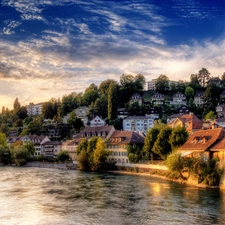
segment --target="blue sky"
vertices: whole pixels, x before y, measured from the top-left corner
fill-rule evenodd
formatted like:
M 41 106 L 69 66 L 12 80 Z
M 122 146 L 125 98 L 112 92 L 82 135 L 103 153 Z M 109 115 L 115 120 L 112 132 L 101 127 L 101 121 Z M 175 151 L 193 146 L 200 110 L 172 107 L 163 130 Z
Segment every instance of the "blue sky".
M 143 74 L 147 81 L 156 78 L 161 74 L 165 74 L 169 79 L 189 81 L 191 74 L 195 74 L 203 67 L 207 68 L 212 76 L 221 76 L 225 70 L 225 0 L 128 0 L 124 1 L 92 0 L 88 1 L 74 0 L 2 0 L 0 6 L 0 107 L 5 106 L 11 108 L 17 96 L 22 105 L 47 101 L 52 97 L 61 97 L 72 92 L 83 92 L 92 82 L 98 85 L 107 78 L 118 80 L 122 74 Z

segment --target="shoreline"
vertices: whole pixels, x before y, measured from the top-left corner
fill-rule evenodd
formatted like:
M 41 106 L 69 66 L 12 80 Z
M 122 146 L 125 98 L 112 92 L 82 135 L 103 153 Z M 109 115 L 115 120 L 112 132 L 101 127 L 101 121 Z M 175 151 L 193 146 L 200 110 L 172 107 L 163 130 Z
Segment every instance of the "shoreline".
M 176 179 L 172 179 L 162 175 L 156 174 L 151 173 L 150 171 L 140 172 L 129 171 L 119 170 L 103 170 L 98 172 L 106 173 L 110 173 L 122 175 L 138 176 L 151 177 L 163 179 L 168 181 L 175 182 L 181 184 L 199 188 L 210 189 L 218 189 L 222 190 L 224 189 L 219 186 L 210 186 L 203 184 L 199 184 L 198 185 L 197 180 L 193 179 L 193 178 L 188 181 L 189 180 Z M 58 169 L 69 170 L 77 170 L 81 171 L 77 166 L 77 165 L 70 162 L 64 163 L 41 162 L 27 162 L 27 164 L 23 167 L 27 167 L 46 168 Z M 164 172 L 166 171 L 162 171 L 160 172 Z

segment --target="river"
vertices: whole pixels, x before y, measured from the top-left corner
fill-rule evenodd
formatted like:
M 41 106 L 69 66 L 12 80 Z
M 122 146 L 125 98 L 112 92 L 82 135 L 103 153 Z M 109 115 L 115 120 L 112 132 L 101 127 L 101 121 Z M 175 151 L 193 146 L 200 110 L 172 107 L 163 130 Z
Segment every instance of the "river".
M 0 225 L 71 225 L 75 224 L 82 225 L 118 225 L 177 224 L 187 224 L 191 225 L 196 224 L 225 224 L 225 192 L 217 189 L 201 189 L 172 182 L 157 178 L 127 175 L 121 175 L 106 173 L 91 173 L 74 170 L 63 170 L 40 168 L 12 167 L 0 167 Z

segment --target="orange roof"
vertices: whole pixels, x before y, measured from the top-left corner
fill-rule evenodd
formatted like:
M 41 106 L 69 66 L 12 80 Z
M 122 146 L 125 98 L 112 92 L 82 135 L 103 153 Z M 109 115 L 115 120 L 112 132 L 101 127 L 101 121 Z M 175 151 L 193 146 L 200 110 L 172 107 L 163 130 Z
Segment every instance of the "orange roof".
M 219 140 L 220 140 L 223 138 L 224 132 L 222 128 L 215 128 L 217 129 L 206 130 L 202 130 L 194 132 L 188 139 L 178 150 L 181 151 L 185 150 L 185 151 L 189 150 L 204 151 L 208 150 L 209 148 Z

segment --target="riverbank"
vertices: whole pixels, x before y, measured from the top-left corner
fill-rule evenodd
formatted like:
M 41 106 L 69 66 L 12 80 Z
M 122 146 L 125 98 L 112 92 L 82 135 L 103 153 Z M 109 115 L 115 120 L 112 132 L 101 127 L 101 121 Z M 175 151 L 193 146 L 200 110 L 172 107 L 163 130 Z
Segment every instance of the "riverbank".
M 173 179 L 168 177 L 168 171 L 165 166 L 154 165 L 150 165 L 132 164 L 127 167 L 123 166 L 118 166 L 118 170 L 113 170 L 99 171 L 101 172 L 105 172 L 124 175 L 144 176 L 149 177 L 153 177 L 162 179 L 182 184 L 193 186 L 200 188 L 211 188 L 215 189 L 216 188 L 220 188 L 225 189 L 221 186 L 210 186 L 200 183 L 198 183 L 198 179 L 196 177 L 190 176 L 189 179 L 185 180 L 178 178 L 180 179 Z M 77 165 L 72 162 L 68 163 L 60 163 L 40 162 L 26 162 L 28 163 L 24 166 L 27 167 L 31 167 L 50 168 L 54 169 L 73 170 L 78 169 Z

